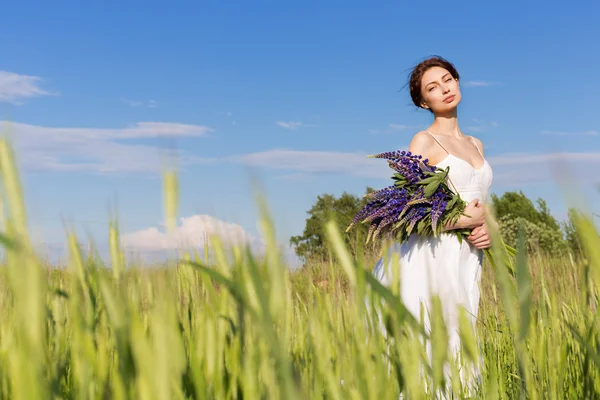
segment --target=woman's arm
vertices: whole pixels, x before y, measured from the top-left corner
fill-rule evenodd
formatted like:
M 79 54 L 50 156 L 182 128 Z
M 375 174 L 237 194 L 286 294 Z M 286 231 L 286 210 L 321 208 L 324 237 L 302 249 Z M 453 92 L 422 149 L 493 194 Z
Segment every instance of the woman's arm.
M 443 230 L 446 231 L 458 229 L 474 229 L 481 226 L 485 223 L 486 219 L 486 210 L 484 206 L 478 199 L 475 199 L 466 205 L 464 213 L 454 224 L 449 224 L 445 225 Z

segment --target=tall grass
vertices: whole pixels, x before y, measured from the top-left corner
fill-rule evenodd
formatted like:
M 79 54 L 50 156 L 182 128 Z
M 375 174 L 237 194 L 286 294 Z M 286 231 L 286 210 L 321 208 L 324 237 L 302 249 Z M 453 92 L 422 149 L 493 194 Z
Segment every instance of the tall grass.
M 371 262 L 351 259 L 334 224 L 329 224 L 328 231 L 337 263 L 313 265 L 292 273 L 284 265 L 264 202 L 258 201 L 262 211 L 261 229 L 267 245 L 267 253 L 258 258 L 245 247 L 228 248 L 213 237 L 210 250 L 181 254 L 176 265 L 155 270 L 128 264 L 120 247 L 117 219 L 109 222 L 111 269 L 101 264 L 92 252 L 83 252 L 75 235 L 68 231 L 69 257 L 67 269 L 49 269 L 35 256 L 29 239 L 22 192 L 10 145 L 0 140 L 2 232 L 0 240 L 6 255 L 0 278 L 0 397 L 18 399 L 76 398 L 81 399 L 156 399 L 223 398 L 246 399 L 276 398 L 291 399 L 396 399 L 401 395 L 420 400 L 438 395 L 496 399 L 530 398 L 535 399 L 600 398 L 600 341 L 598 309 L 600 274 L 600 241 L 590 221 L 582 218 L 577 223 L 586 253 L 580 258 L 519 257 L 514 278 L 500 265 L 498 269 L 485 268 L 481 309 L 476 331 L 471 331 L 465 313 L 460 329 L 463 344 L 458 360 L 448 355 L 448 338 L 439 301 L 434 301 L 430 333 L 404 309 L 397 289 L 381 287 L 370 275 Z M 165 176 L 165 212 L 171 227 L 177 204 L 177 177 L 171 172 Z M 470 378 L 468 371 L 480 370 L 480 378 Z

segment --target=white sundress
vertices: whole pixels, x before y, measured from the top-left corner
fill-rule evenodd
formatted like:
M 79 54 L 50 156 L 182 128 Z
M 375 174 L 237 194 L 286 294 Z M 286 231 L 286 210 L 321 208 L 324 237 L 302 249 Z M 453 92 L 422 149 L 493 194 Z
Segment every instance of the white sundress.
M 392 245 L 388 252 L 385 263 L 383 257 L 376 264 L 373 274 L 380 283 L 389 287 L 392 275 L 391 265 L 399 266 L 400 288 L 401 297 L 406 307 L 416 318 L 420 320 L 420 306 L 423 301 L 425 308 L 425 327 L 429 328 L 427 316 L 431 295 L 437 294 L 441 300 L 444 319 L 448 330 L 450 350 L 457 351 L 461 343 L 458 333 L 459 322 L 458 305 L 465 307 L 474 329 L 479 305 L 481 271 L 483 252 L 466 240 L 460 243 L 457 237 L 451 234 L 442 234 L 437 237 L 429 236 L 418 236 L 413 233 L 406 243 Z M 476 198 L 482 203 L 486 203 L 493 176 L 492 169 L 472 137 L 470 138 L 484 160 L 484 164 L 478 170 L 466 161 L 449 153 L 433 134 L 427 131 L 448 154 L 437 166 L 441 168 L 450 167 L 449 176 L 452 186 L 467 203 Z M 399 263 L 392 263 L 392 252 L 399 253 Z

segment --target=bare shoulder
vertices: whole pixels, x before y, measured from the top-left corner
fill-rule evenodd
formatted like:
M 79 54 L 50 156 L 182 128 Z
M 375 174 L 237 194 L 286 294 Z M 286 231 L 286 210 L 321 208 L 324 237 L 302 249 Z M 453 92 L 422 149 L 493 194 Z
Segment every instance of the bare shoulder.
M 442 158 L 443 158 L 443 150 L 440 149 L 435 140 L 428 132 L 424 131 L 420 131 L 415 134 L 412 139 L 409 146 L 408 150 L 414 154 L 421 155 L 425 158 L 429 160 L 430 162 L 434 162 Z
M 412 153 L 421 154 L 430 150 L 434 142 L 432 136 L 425 131 L 418 131 L 413 137 L 410 143 L 408 150 L 412 152 Z
M 484 147 L 483 142 L 479 139 L 473 136 L 470 137 L 475 141 L 475 142 L 479 148 L 482 154 L 484 154 Z

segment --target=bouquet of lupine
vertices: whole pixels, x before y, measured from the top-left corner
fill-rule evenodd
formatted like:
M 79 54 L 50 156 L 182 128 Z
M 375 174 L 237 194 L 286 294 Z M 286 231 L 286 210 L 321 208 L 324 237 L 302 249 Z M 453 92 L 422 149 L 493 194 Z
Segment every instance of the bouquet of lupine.
M 401 243 L 407 240 L 411 234 L 437 236 L 444 232 L 445 226 L 455 224 L 460 217 L 464 214 L 467 203 L 456 193 L 451 190 L 446 183 L 450 166 L 443 169 L 428 164 L 428 160 L 419 155 L 412 154 L 404 151 L 392 151 L 369 156 L 369 158 L 380 158 L 387 159 L 389 165 L 395 172 L 392 177 L 394 184 L 366 195 L 370 200 L 355 216 L 346 230 L 347 233 L 357 222 L 370 223 L 366 242 L 373 241 L 380 237 L 397 241 Z M 470 235 L 472 229 L 453 229 L 445 232 L 458 236 L 459 241 Z M 509 256 L 513 256 L 517 252 L 512 248 L 504 244 Z M 494 264 L 489 247 L 485 252 L 489 260 Z

